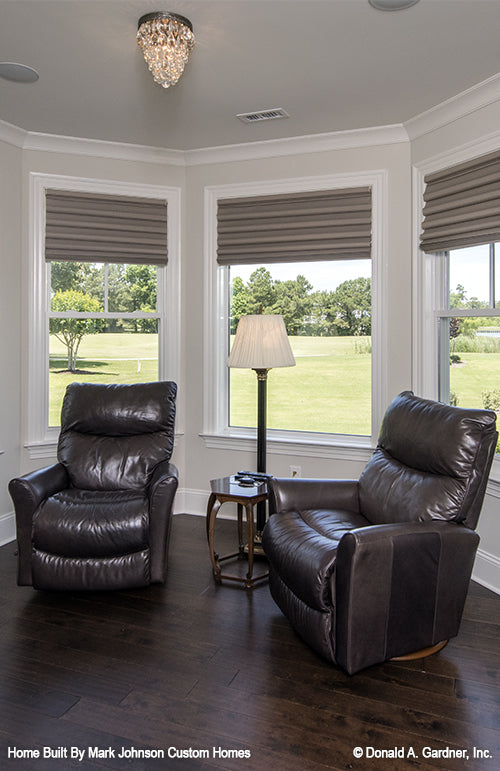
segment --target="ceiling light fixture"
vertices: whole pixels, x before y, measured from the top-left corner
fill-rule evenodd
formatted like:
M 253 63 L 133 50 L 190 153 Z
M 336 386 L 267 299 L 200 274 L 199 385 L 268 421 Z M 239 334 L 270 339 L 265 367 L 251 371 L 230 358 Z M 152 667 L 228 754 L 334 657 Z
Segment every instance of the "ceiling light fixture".
M 182 74 L 195 41 L 191 22 L 183 16 L 169 12 L 152 12 L 141 17 L 138 22 L 137 43 L 141 48 L 146 62 L 155 82 L 165 88 L 175 85 Z
M 375 8 L 379 10 L 389 11 L 398 10 L 402 10 L 410 7 L 418 2 L 420 0 L 369 0 L 369 3 Z

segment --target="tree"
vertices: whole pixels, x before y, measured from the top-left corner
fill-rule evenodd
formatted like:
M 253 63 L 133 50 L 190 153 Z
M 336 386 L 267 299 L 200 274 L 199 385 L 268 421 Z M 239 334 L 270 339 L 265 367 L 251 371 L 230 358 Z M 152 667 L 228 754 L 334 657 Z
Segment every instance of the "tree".
M 230 329 L 230 334 L 235 334 L 240 317 L 249 313 L 249 298 L 247 289 L 241 277 L 237 276 L 233 280 L 231 286 Z
M 125 269 L 123 276 L 124 287 L 121 296 L 121 302 L 123 309 L 129 312 L 139 311 L 148 312 L 155 312 L 157 307 L 157 266 L 147 264 L 143 265 L 129 264 Z M 148 332 L 157 332 L 157 319 L 139 319 L 132 321 L 135 331 Z
M 248 313 L 253 314 L 257 314 L 262 310 L 263 313 L 270 313 L 276 299 L 276 293 L 274 287 L 274 282 L 270 273 L 265 267 L 259 267 L 250 276 L 247 287 L 249 296 Z
M 459 336 L 461 333 L 462 319 L 454 317 L 449 319 L 449 336 L 451 340 Z
M 340 335 L 371 335 L 371 279 L 362 277 L 342 282 L 331 295 L 332 306 L 328 309 L 328 314 Z
M 309 299 L 310 305 L 309 317 L 306 321 L 306 334 L 314 336 L 331 336 L 338 333 L 331 317 L 328 313 L 328 309 L 332 306 L 332 293 L 327 290 L 317 290 L 311 294 Z
M 81 288 L 84 280 L 84 264 L 79 262 L 67 261 L 59 262 L 55 261 L 51 263 L 51 288 L 53 292 L 64 291 L 68 291 L 72 289 Z
M 49 319 L 49 331 L 66 346 L 68 359 L 68 371 L 75 372 L 78 349 L 84 335 L 97 333 L 104 328 L 104 320 L 92 318 L 65 318 L 59 317 Z M 102 307 L 98 300 L 83 292 L 74 290 L 66 291 L 57 291 L 52 299 L 51 310 L 60 312 L 71 311 L 90 313 L 102 312 Z
M 156 308 L 157 300 L 157 269 L 155 265 L 139 265 L 131 264 L 126 266 L 125 272 L 123 277 L 128 289 L 129 299 L 128 311 L 143 310 L 146 305 L 150 308 Z
M 483 321 L 479 318 L 465 317 L 467 318 L 456 318 L 454 317 L 450 319 L 450 330 L 449 335 L 452 340 L 461 335 L 472 337 L 477 333 L 478 328 L 485 323 L 487 324 L 491 323 L 488 318 Z M 488 302 L 480 301 L 477 297 L 467 298 L 466 292 L 463 285 L 457 284 L 455 292 L 450 292 L 450 308 L 478 309 L 488 307 Z
M 274 285 L 276 299 L 271 312 L 283 315 L 287 334 L 296 336 L 302 329 L 306 319 L 310 315 L 311 308 L 310 293 L 313 287 L 307 279 L 302 275 L 298 275 L 295 280 L 280 281 L 276 281 Z

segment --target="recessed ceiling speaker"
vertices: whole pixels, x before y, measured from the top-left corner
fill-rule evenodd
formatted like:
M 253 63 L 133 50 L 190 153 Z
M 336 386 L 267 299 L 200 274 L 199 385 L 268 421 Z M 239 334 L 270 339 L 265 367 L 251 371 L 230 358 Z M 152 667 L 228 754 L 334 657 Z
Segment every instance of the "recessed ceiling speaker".
M 19 83 L 31 83 L 36 82 L 39 78 L 38 72 L 29 66 L 12 62 L 0 62 L 0 77 L 6 80 Z
M 375 8 L 379 10 L 389 11 L 402 10 L 410 7 L 418 2 L 420 0 L 369 0 L 369 3 Z

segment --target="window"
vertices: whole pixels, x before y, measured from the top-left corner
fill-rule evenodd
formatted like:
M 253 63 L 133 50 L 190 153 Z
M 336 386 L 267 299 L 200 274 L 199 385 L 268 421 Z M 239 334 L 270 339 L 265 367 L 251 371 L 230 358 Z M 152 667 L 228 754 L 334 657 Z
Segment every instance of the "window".
M 49 426 L 59 426 L 62 401 L 67 385 L 76 379 L 80 382 L 127 383 L 153 381 L 159 379 L 158 340 L 162 320 L 157 310 L 158 280 L 158 266 L 152 265 L 65 262 L 60 261 L 47 264 L 47 277 L 51 300 L 48 314 L 49 334 Z
M 423 390 L 428 390 L 433 397 L 463 407 L 486 407 L 500 412 L 500 151 L 495 151 L 437 171 L 432 171 L 421 178 L 424 203 L 421 248 L 424 253 L 420 278 L 425 298 L 422 328 L 423 332 L 421 366 Z
M 299 180 L 253 185 L 237 185 L 206 189 L 206 271 L 204 440 L 209 448 L 250 448 L 245 442 L 255 435 L 257 400 L 257 380 L 253 372 L 226 368 L 227 357 L 240 315 L 259 311 L 283 315 L 296 360 L 296 367 L 272 370 L 269 374 L 267 420 L 270 451 L 293 455 L 301 443 L 300 453 L 313 456 L 365 459 L 363 447 L 368 449 L 378 429 L 386 398 L 381 376 L 385 354 L 380 345 L 385 320 L 380 303 L 384 284 L 380 267 L 385 235 L 382 213 L 387 191 L 384 171 L 366 175 L 345 175 L 314 180 Z M 267 195 L 281 202 L 284 196 L 293 199 L 307 192 L 332 192 L 358 195 L 363 186 L 368 192 L 369 207 L 359 217 L 368 221 L 368 237 L 354 246 L 350 237 L 358 230 L 359 219 L 343 216 L 342 225 L 333 217 L 323 229 L 317 222 L 315 247 L 303 250 L 301 243 L 286 243 L 287 224 L 265 243 L 252 222 L 240 241 L 244 252 L 239 255 L 232 222 L 227 252 L 221 257 L 217 226 L 220 203 L 254 196 L 267 206 Z M 343 241 L 344 253 L 325 254 L 320 240 L 328 231 Z
M 440 258 L 444 263 L 443 279 L 445 286 L 441 295 L 445 301 L 443 307 L 437 309 L 436 316 L 438 323 L 439 397 L 442 401 L 464 407 L 484 407 L 500 411 L 500 295 L 498 277 L 500 270 L 500 243 L 492 243 L 447 251 Z
M 30 179 L 32 233 L 30 242 L 32 299 L 30 319 L 29 418 L 29 440 L 27 446 L 33 458 L 50 456 L 57 438 L 62 399 L 68 382 L 141 382 L 162 379 L 178 380 L 179 364 L 178 332 L 179 324 L 179 190 L 145 185 L 118 184 L 33 174 Z M 165 226 L 168 210 L 168 234 Z
M 232 340 L 240 316 L 253 313 L 280 313 L 283 317 L 296 362 L 296 367 L 272 370 L 268 392 L 268 427 L 280 430 L 369 436 L 371 431 L 371 259 L 229 266 L 227 279 L 230 295 L 229 326 Z M 229 427 L 256 427 L 257 387 L 255 374 L 248 370 L 230 369 L 228 373 L 229 383 Z

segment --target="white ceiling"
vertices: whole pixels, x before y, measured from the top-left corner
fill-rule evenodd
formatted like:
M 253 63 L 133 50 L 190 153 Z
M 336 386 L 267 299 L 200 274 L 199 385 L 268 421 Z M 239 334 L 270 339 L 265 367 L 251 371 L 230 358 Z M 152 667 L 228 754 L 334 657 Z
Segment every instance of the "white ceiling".
M 422 0 L 411 8 L 397 12 L 375 11 L 366 0 L 167 0 L 0 0 L 0 60 L 19 62 L 35 68 L 41 77 L 35 84 L 17 84 L 0 79 L 0 119 L 28 131 L 184 150 L 402 123 L 500 72 L 500 0 Z M 170 10 L 190 18 L 197 42 L 180 83 L 166 90 L 154 84 L 135 40 L 138 17 L 154 10 Z M 238 113 L 283 107 L 292 117 L 275 121 L 246 125 L 235 118 Z

